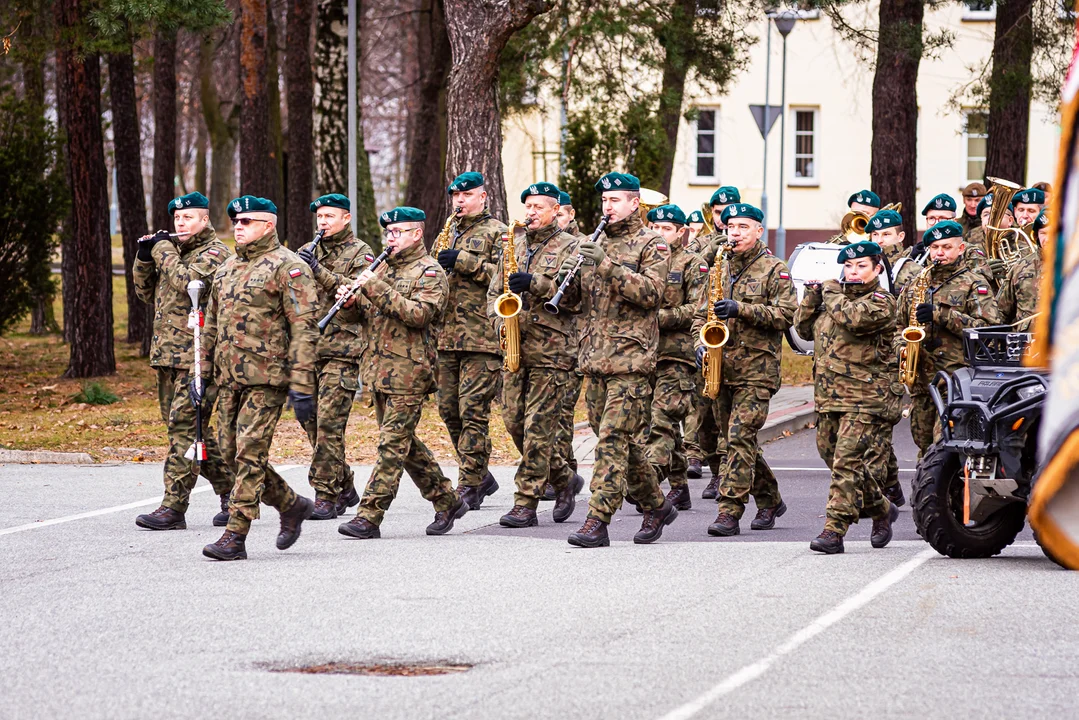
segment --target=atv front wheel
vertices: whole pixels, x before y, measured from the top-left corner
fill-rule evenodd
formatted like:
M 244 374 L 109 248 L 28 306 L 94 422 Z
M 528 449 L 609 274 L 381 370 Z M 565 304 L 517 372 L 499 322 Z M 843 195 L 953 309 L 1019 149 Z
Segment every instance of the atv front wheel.
M 919 534 L 940 554 L 955 558 L 986 558 L 996 555 L 1013 542 L 1025 524 L 1025 505 L 1020 502 L 1008 504 L 983 521 L 969 526 L 963 525 L 963 490 L 962 461 L 960 455 L 934 443 L 923 456 L 912 485 L 912 516 Z

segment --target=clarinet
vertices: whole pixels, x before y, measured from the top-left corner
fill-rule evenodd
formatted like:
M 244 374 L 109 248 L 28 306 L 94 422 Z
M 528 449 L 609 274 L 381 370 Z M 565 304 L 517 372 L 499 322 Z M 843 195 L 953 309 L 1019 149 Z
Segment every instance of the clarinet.
M 320 334 L 333 318 L 344 305 L 354 294 L 359 287 L 355 280 L 348 288 L 348 292 L 335 302 L 335 303 L 328 312 L 318 323 Z M 391 249 L 387 247 L 365 270 L 375 271 L 386 260 L 391 253 Z
M 585 259 L 584 255 L 578 254 L 576 260 L 576 264 L 563 280 L 555 294 L 550 301 L 546 302 L 543 307 L 547 312 L 557 315 L 559 312 L 559 304 L 565 292 L 584 263 Z M 602 233 L 609 221 L 609 216 L 603 216 L 596 229 L 589 239 L 589 242 L 596 242 L 598 236 Z
M 317 232 L 311 244 L 311 249 L 312 253 L 316 250 L 320 242 L 323 238 L 326 231 L 321 229 L 317 231 Z

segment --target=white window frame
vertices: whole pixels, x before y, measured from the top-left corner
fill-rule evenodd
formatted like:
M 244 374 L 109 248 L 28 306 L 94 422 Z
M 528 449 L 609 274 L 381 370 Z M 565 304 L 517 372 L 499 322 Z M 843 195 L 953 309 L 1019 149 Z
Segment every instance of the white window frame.
M 975 22 L 984 21 L 995 21 L 996 17 L 996 3 L 994 2 L 989 10 L 974 10 L 966 2 L 962 3 L 963 8 L 962 21 L 971 21 Z
M 820 110 L 818 106 L 788 106 L 791 133 L 789 138 L 791 150 L 787 185 L 798 187 L 820 187 L 821 175 L 820 166 L 821 152 L 820 141 L 821 137 Z M 797 127 L 797 116 L 798 112 L 808 112 L 813 114 L 813 168 L 814 172 L 812 177 L 796 177 L 797 141 L 798 134 Z
M 697 119 L 693 121 L 692 126 L 690 154 L 691 167 L 690 172 L 691 184 L 713 185 L 718 183 L 720 154 L 719 149 L 719 126 L 721 118 L 720 106 L 702 106 L 696 109 L 700 112 L 714 112 L 713 139 L 713 175 L 699 175 L 697 171 L 698 167 L 698 138 L 699 132 Z
M 969 116 L 973 114 L 980 114 L 986 116 L 986 122 L 988 119 L 988 109 L 978 108 L 964 108 L 962 115 L 962 120 L 961 173 L 961 177 L 966 178 L 963 183 L 964 186 L 970 183 L 977 182 L 984 182 L 984 178 L 967 178 L 968 167 L 970 161 L 968 140 L 972 137 L 982 137 L 982 134 L 978 134 L 972 135 L 968 133 Z M 988 138 L 987 128 L 984 137 Z

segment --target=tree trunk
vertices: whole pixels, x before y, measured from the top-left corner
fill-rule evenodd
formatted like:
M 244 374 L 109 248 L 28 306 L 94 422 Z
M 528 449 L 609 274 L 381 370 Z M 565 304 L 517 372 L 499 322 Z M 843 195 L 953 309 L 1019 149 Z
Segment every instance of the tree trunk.
M 664 49 L 661 92 L 659 98 L 658 116 L 667 140 L 661 160 L 659 191 L 669 196 L 674 164 L 677 139 L 681 118 L 681 110 L 685 92 L 686 77 L 693 62 L 693 36 L 685 30 L 691 27 L 696 11 L 696 0 L 676 0 L 670 25 L 662 25 L 657 37 Z
M 284 156 L 285 148 L 281 110 L 281 100 L 279 84 L 279 61 L 277 23 L 272 6 L 267 9 L 267 79 L 270 143 L 271 189 L 265 197 L 270 198 L 278 206 L 278 228 L 283 241 L 288 235 L 288 216 L 287 199 L 285 193 L 285 165 Z
M 175 182 L 177 154 L 176 97 L 176 32 L 159 30 L 154 36 L 153 89 L 154 140 L 152 187 L 152 224 L 155 230 L 171 230 L 173 225 L 168 209 L 168 204 L 175 196 Z
M 196 123 L 195 160 L 194 189 L 203 193 L 207 192 L 208 172 L 208 160 L 207 156 L 208 146 L 208 133 L 205 124 L 193 118 L 192 122 Z
M 313 226 L 309 205 L 312 199 L 313 169 L 312 107 L 314 90 L 311 62 L 311 33 L 314 10 L 313 0 L 288 0 L 287 11 L 286 81 L 289 125 L 287 152 L 287 204 L 289 221 L 287 245 L 295 250 L 310 240 Z
M 445 94 L 451 57 L 449 41 L 446 29 L 442 0 L 421 0 L 422 4 L 418 16 L 418 29 L 416 42 L 418 67 L 422 69 L 413 106 L 409 116 L 409 144 L 407 155 L 409 166 L 405 204 L 425 210 L 427 217 L 425 240 L 428 247 L 432 245 L 448 214 L 446 187 L 443 183 L 444 171 L 446 127 Z
M 267 75 L 267 0 L 240 0 L 241 16 L 241 41 L 240 56 L 242 91 L 242 101 L 240 137 L 240 193 L 264 197 L 270 197 L 274 185 L 269 121 Z
M 871 186 L 885 203 L 901 202 L 903 207 L 904 229 L 908 246 L 915 241 L 915 220 L 917 209 L 915 205 L 918 107 L 916 86 L 922 50 L 922 28 L 924 9 L 923 0 L 882 0 L 880 6 L 880 29 L 877 60 L 872 92 Z
M 211 222 L 218 228 L 224 228 L 228 225 L 227 204 L 233 197 L 233 173 L 236 144 L 232 117 L 227 116 L 223 110 L 215 81 L 213 65 L 214 41 L 209 35 L 203 37 L 200 47 L 200 104 L 210 141 L 211 159 L 209 186 L 205 192 L 209 198 Z
M 986 175 L 1010 180 L 1025 186 L 1032 87 L 1032 71 L 1033 33 L 1032 22 L 1033 0 L 998 0 L 996 7 L 995 33 L 990 81 Z
M 507 221 L 506 194 L 503 174 L 501 121 L 497 90 L 499 58 L 509 38 L 547 8 L 543 0 L 445 0 L 445 17 L 452 53 L 452 63 L 448 84 L 447 106 L 449 143 L 445 177 L 447 186 L 456 174 L 468 171 L 477 171 L 484 174 L 490 212 L 503 221 Z
M 152 331 L 153 308 L 137 298 L 133 278 L 133 264 L 138 247 L 137 240 L 148 233 L 144 192 L 141 168 L 141 150 L 140 127 L 136 102 L 134 60 L 131 49 L 125 52 L 109 54 L 108 59 L 118 201 L 120 217 L 128 315 L 127 342 L 141 344 Z
M 70 43 L 84 32 L 80 3 L 76 0 L 57 0 L 54 6 L 58 40 L 57 65 L 65 131 L 72 206 L 71 225 L 67 230 L 64 249 L 64 298 L 66 331 L 70 340 L 70 357 L 65 376 L 79 378 L 114 373 L 116 368 L 113 341 L 111 245 L 108 229 L 107 181 L 100 107 L 101 91 L 99 60 L 97 55 Z

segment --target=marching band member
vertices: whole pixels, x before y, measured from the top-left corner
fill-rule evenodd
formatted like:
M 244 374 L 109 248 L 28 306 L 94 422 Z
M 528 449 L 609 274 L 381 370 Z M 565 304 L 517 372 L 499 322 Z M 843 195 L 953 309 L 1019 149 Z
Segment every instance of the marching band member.
M 1041 248 L 1048 234 L 1048 218 L 1043 209 L 1032 223 L 1033 234 L 1038 250 L 1022 258 L 1011 267 L 996 296 L 996 301 L 1000 311 L 1002 324 L 1015 324 L 1017 330 L 1029 331 L 1031 325 L 1030 318 L 1037 313 L 1042 265 Z

